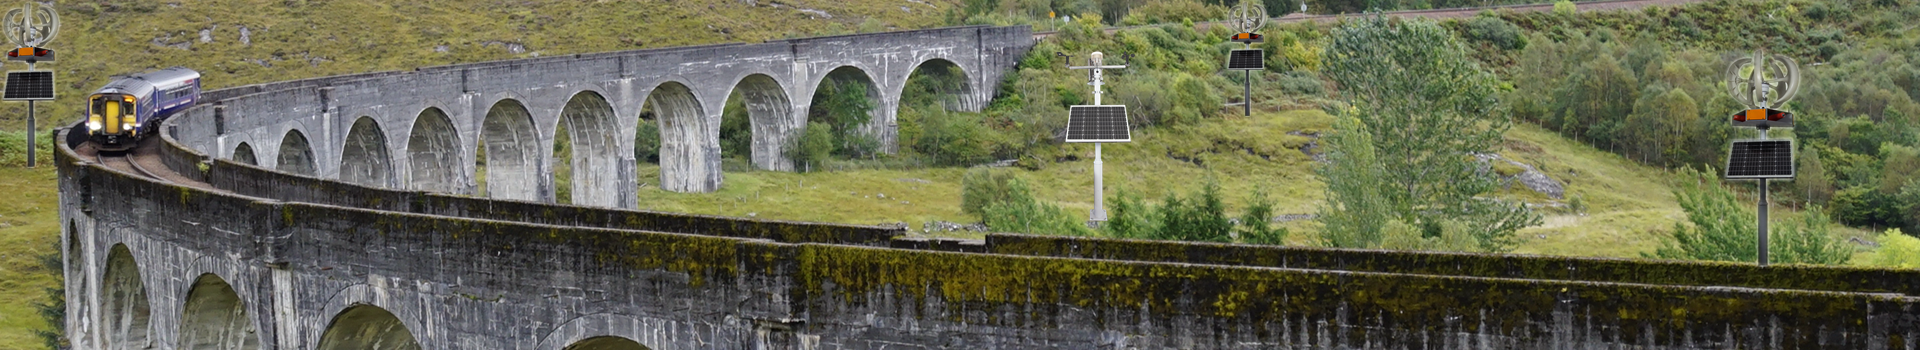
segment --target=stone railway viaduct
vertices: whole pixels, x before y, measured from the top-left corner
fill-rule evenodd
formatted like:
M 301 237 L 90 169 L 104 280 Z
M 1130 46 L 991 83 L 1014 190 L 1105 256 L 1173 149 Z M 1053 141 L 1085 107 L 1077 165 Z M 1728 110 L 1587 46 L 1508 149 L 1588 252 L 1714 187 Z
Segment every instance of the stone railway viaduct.
M 951 109 L 978 109 L 1033 41 L 1024 27 L 957 27 L 914 31 L 502 61 L 290 81 L 210 91 L 202 104 L 165 122 L 162 133 L 127 155 L 97 154 L 78 132 L 56 131 L 67 294 L 67 338 L 78 349 L 431 349 L 596 350 L 673 349 L 1706 349 L 1913 349 L 1920 343 L 1920 322 L 1913 317 L 1920 279 L 1918 271 L 1806 266 L 1755 267 L 1737 264 L 1327 249 L 994 234 L 982 240 L 913 240 L 896 228 L 761 220 L 632 210 L 640 181 L 631 150 L 638 117 L 648 104 L 662 127 L 660 187 L 677 191 L 712 191 L 719 186 L 718 112 L 732 90 L 747 98 L 754 131 L 752 163 L 761 169 L 792 169 L 778 150 L 801 126 L 812 92 L 835 70 L 869 84 L 880 107 L 867 131 L 887 136 L 902 85 L 915 68 L 932 64 L 964 72 L 967 85 L 951 94 Z M 549 169 L 558 161 L 572 161 L 575 204 L 555 204 Z M 554 131 L 564 122 L 572 134 L 574 159 L 549 160 Z M 486 175 L 473 170 L 484 147 Z M 474 197 L 481 177 L 491 198 Z

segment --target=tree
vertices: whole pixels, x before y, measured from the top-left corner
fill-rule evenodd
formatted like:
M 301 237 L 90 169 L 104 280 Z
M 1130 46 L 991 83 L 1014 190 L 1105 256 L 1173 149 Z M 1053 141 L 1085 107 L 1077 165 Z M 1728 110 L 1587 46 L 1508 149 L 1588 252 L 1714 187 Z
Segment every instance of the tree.
M 1634 101 L 1638 99 L 1639 85 L 1633 73 L 1623 67 L 1609 54 L 1603 54 L 1573 71 L 1554 94 L 1554 105 L 1551 111 L 1560 117 L 1556 124 L 1563 132 L 1576 139 L 1586 138 L 1591 144 L 1612 147 L 1621 117 L 1632 114 Z
M 1352 248 L 1368 248 L 1377 246 L 1382 242 L 1385 223 L 1391 219 L 1388 209 L 1390 205 L 1382 193 L 1384 182 L 1380 173 L 1385 171 L 1377 161 L 1371 133 L 1365 124 L 1351 116 L 1340 116 L 1336 122 L 1333 132 L 1323 137 L 1327 146 L 1326 163 L 1316 167 L 1316 172 L 1326 184 L 1327 199 L 1319 209 L 1318 219 L 1324 224 L 1321 243 L 1326 246 Z
M 1811 206 L 1795 219 L 1774 227 L 1769 243 L 1772 262 L 1782 263 L 1825 264 L 1831 265 L 1842 264 L 1851 259 L 1852 249 L 1843 242 L 1832 237 L 1829 230 L 1831 219 L 1817 206 Z
M 1901 230 L 1897 229 L 1889 229 L 1876 237 L 1880 246 L 1874 253 L 1869 263 L 1876 266 L 1902 268 L 1920 268 L 1920 239 L 1904 234 Z
M 1334 29 L 1327 46 L 1325 74 L 1340 87 L 1339 94 L 1352 106 L 1346 114 L 1359 122 L 1336 131 L 1365 130 L 1370 134 L 1375 162 L 1379 165 L 1376 184 L 1343 184 L 1377 188 L 1392 217 L 1415 227 L 1434 227 L 1442 221 L 1454 221 L 1475 238 L 1482 251 L 1506 251 L 1512 249 L 1514 230 L 1539 223 L 1540 218 L 1520 203 L 1492 200 L 1480 197 L 1498 189 L 1499 181 L 1482 170 L 1474 154 L 1490 153 L 1503 142 L 1502 134 L 1511 126 L 1509 118 L 1495 110 L 1495 82 L 1492 74 L 1482 69 L 1451 32 L 1430 21 L 1389 19 L 1378 16 L 1348 22 Z M 1344 198 L 1363 199 L 1371 195 L 1356 193 L 1352 195 L 1329 195 L 1340 199 L 1343 210 L 1355 210 L 1351 205 L 1369 205 L 1362 202 L 1346 202 Z M 1353 147 L 1353 139 L 1329 147 Z M 1336 180 L 1325 177 L 1332 189 Z M 1353 169 L 1366 172 L 1376 169 Z
M 1674 195 L 1687 215 L 1687 223 L 1676 223 L 1671 233 L 1672 240 L 1666 242 L 1652 254 L 1643 256 L 1668 259 L 1707 260 L 1744 262 L 1757 260 L 1757 244 L 1755 215 L 1743 210 L 1731 191 L 1721 185 L 1715 170 L 1710 167 L 1703 172 L 1687 167 L 1679 171 L 1682 179 Z
M 1109 237 L 1121 238 L 1144 239 L 1153 238 L 1158 230 L 1157 223 L 1154 219 L 1150 210 L 1139 195 L 1123 189 L 1116 189 L 1116 195 L 1108 200 L 1110 212 L 1109 220 L 1101 226 L 1101 230 Z
M 1797 174 L 1791 185 L 1802 192 L 1805 200 L 1812 203 L 1825 205 L 1832 197 L 1834 192 L 1831 175 L 1827 173 L 1819 155 L 1821 147 L 1814 145 L 1805 145 L 1796 157 L 1797 167 Z
M 1264 191 L 1255 191 L 1250 205 L 1240 218 L 1239 237 L 1241 241 L 1246 243 L 1276 245 L 1284 244 L 1289 232 L 1283 227 L 1274 226 L 1271 222 L 1273 218 L 1273 204 L 1267 197 Z
M 815 95 L 813 104 L 809 111 L 808 122 L 821 122 L 830 127 L 834 154 L 859 157 L 872 153 L 877 147 L 877 141 L 861 129 L 867 125 L 871 118 L 870 111 L 876 107 L 868 94 L 869 87 L 867 82 L 837 72 L 829 74 L 828 80 Z

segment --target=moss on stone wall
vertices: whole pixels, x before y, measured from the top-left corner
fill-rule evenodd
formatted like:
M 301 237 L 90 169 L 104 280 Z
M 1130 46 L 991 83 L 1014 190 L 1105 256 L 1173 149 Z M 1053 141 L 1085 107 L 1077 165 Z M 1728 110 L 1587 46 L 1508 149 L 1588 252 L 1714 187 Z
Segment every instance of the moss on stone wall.
M 991 234 L 986 238 L 988 252 L 1003 254 L 1280 267 L 1417 274 L 1708 286 L 1723 286 L 1920 295 L 1920 270 L 1906 270 L 1841 266 L 1775 265 L 1764 268 L 1748 264 L 1708 262 L 1433 252 L 1313 248 L 1305 247 L 1267 246 L 1003 234 Z
M 809 244 L 800 249 L 798 279 L 812 303 L 860 305 L 883 310 L 914 310 L 928 304 L 925 298 L 938 297 L 948 308 L 934 312 L 961 322 L 1010 325 L 1059 319 L 1049 305 L 1068 305 L 1121 318 L 1130 310 L 1145 310 L 1152 324 L 1169 324 L 1181 314 L 1228 319 L 1230 324 L 1267 325 L 1286 322 L 1340 320 L 1340 324 L 1378 326 L 1393 330 L 1481 332 L 1522 337 L 1543 337 L 1560 322 L 1603 322 L 1625 340 L 1652 336 L 1661 344 L 1681 344 L 1688 329 L 1704 339 L 1722 336 L 1715 333 L 1761 325 L 1761 320 L 1776 319 L 1785 339 L 1814 339 L 1818 331 L 1860 336 L 1915 326 L 1897 316 L 1911 308 L 1913 299 L 1886 295 L 1713 287 L 1676 286 L 1346 272 L 952 253 Z M 1038 314 L 1023 314 L 1024 320 L 1007 320 L 981 316 L 1001 314 L 1003 309 L 1044 311 Z M 882 291 L 892 291 L 895 305 L 868 305 L 883 298 Z M 1141 324 L 1129 319 L 1106 319 L 1121 324 Z M 1367 326 L 1348 330 L 1365 334 Z M 1558 321 L 1555 314 L 1575 315 Z

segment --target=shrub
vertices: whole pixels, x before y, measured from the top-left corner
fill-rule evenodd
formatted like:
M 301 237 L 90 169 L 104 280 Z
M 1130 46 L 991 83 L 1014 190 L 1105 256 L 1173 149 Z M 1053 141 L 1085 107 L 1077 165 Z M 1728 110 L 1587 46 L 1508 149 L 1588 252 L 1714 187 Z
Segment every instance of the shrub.
M 1116 189 L 1115 196 L 1108 200 L 1109 219 L 1100 229 L 1109 237 L 1123 238 L 1144 239 L 1154 238 L 1159 228 L 1151 210 L 1136 193 L 1122 189 Z
M 1885 226 L 1900 227 L 1905 226 L 1906 221 L 1898 210 L 1902 207 L 1901 203 L 1897 203 L 1894 195 L 1878 191 L 1868 186 L 1856 186 L 1837 191 L 1831 201 L 1833 217 L 1843 223 L 1856 226 Z
M 1227 11 L 1226 7 L 1204 4 L 1189 0 L 1151 0 L 1138 7 L 1133 8 L 1120 22 L 1124 25 L 1134 25 L 1207 21 L 1215 20 L 1224 18 Z
M 750 157 L 752 142 L 752 135 L 751 120 L 745 103 L 745 99 L 737 89 L 728 99 L 723 110 L 720 131 L 720 143 L 723 156 L 745 158 Z
M 1010 191 L 1010 183 L 1016 177 L 1010 171 L 988 168 L 973 168 L 963 174 L 962 183 L 962 209 L 965 213 L 984 216 L 984 209 L 988 204 L 1007 201 Z
M 660 131 L 655 123 L 650 120 L 642 119 L 636 127 L 634 154 L 636 161 L 658 164 L 659 162 L 659 149 L 661 140 Z M 479 157 L 479 159 L 484 159 L 484 157 Z
M 1843 264 L 1852 257 L 1852 249 L 1842 241 L 1832 237 L 1829 230 L 1830 219 L 1818 206 L 1814 206 L 1801 213 L 1796 220 L 1791 220 L 1772 227 L 1772 236 L 1769 242 L 1771 262 L 1813 264 Z
M 1011 172 L 980 168 L 968 171 L 963 177 L 962 210 L 980 216 L 984 224 L 996 231 L 1047 234 L 1089 235 L 1094 233 L 1075 217 L 1056 205 L 1041 202 L 1035 197 L 1026 181 Z
M 1497 17 L 1480 16 L 1470 20 L 1466 24 L 1465 36 L 1472 41 L 1487 43 L 1495 47 L 1505 50 L 1513 50 L 1524 49 L 1527 44 L 1527 40 L 1518 26 Z
M 1296 95 L 1318 96 L 1324 93 L 1325 85 L 1323 81 L 1317 76 L 1311 73 L 1298 71 L 1293 71 L 1281 76 L 1279 83 L 1283 92 Z
M 1560 0 L 1555 2 L 1554 2 L 1552 11 L 1555 15 L 1564 16 L 1573 16 L 1577 10 L 1576 4 L 1569 0 Z
M 1225 213 L 1225 208 L 1220 196 L 1218 183 L 1209 180 L 1197 194 L 1183 199 L 1170 192 L 1158 211 L 1160 228 L 1154 238 L 1176 240 L 1218 242 L 1229 242 L 1233 225 Z
M 1241 242 L 1254 244 L 1283 245 L 1289 233 L 1286 228 L 1274 226 L 1271 221 L 1273 217 L 1273 204 L 1267 197 L 1263 191 L 1255 191 L 1250 205 L 1240 218 L 1239 237 Z
M 1687 215 L 1687 223 L 1676 223 L 1670 235 L 1672 239 L 1666 242 L 1652 254 L 1643 256 L 1671 259 L 1709 260 L 1742 262 L 1755 261 L 1757 257 L 1757 228 L 1752 214 L 1741 209 L 1741 201 L 1737 200 L 1731 191 L 1721 185 L 1716 172 L 1710 167 L 1703 171 L 1698 171 L 1686 166 L 1680 172 L 1682 179 L 1674 195 Z
M 1900 229 L 1889 229 L 1877 236 L 1879 246 L 1872 255 L 1867 263 L 1877 266 L 1901 268 L 1920 268 L 1920 239 L 1901 233 Z
M 814 171 L 813 167 L 824 166 L 825 161 L 829 159 L 834 149 L 834 140 L 830 126 L 824 123 L 810 121 L 800 137 L 794 140 L 794 144 L 787 147 L 788 157 L 796 163 L 797 170 L 804 171 Z

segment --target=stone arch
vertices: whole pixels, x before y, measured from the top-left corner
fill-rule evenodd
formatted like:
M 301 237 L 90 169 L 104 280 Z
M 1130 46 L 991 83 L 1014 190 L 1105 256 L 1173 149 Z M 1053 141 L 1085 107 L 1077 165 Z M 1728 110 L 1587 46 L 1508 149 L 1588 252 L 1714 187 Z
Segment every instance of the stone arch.
M 258 165 L 255 153 L 252 147 L 248 143 L 242 142 L 234 149 L 232 155 L 228 158 L 232 161 L 250 165 Z
M 388 153 L 386 136 L 374 118 L 367 116 L 362 116 L 353 123 L 343 142 L 338 178 L 345 182 L 375 187 L 384 187 L 388 185 L 391 174 L 391 158 Z
M 144 282 L 137 262 L 126 245 L 117 243 L 110 250 L 102 285 L 103 306 L 101 322 L 105 329 L 104 340 L 105 349 L 116 350 L 146 349 L 154 346 L 151 334 L 150 316 L 151 311 Z
M 917 65 L 899 85 L 899 90 L 892 95 L 902 100 L 900 108 L 904 108 L 908 95 L 921 94 L 932 94 L 940 105 L 950 111 L 978 111 L 983 101 L 976 101 L 976 95 L 971 76 L 963 67 L 952 61 L 941 58 L 934 58 L 923 61 Z M 926 79 L 918 82 L 916 78 Z M 912 91 L 917 88 L 922 91 Z
M 649 348 L 635 341 L 625 338 L 613 336 L 600 336 L 579 341 L 569 345 L 561 350 L 650 350 Z
M 710 118 L 695 95 L 688 86 L 678 82 L 668 81 L 654 88 L 645 101 L 643 109 L 650 109 L 656 114 L 659 133 L 659 181 L 661 189 L 677 192 L 712 192 L 719 187 L 721 180 L 717 121 Z M 644 132 L 644 128 L 637 128 L 636 134 Z
M 86 269 L 87 263 L 83 241 L 76 222 L 70 221 L 65 232 L 64 257 L 65 257 L 64 276 L 73 276 L 66 279 L 66 300 L 69 305 L 83 305 L 87 295 L 92 295 L 89 291 L 91 275 Z M 86 337 L 87 330 L 77 328 L 84 324 L 76 321 L 77 317 L 68 317 L 68 322 L 61 326 L 66 327 L 68 339 L 81 339 Z
M 275 170 L 295 174 L 312 176 L 316 173 L 316 167 L 313 152 L 307 138 L 298 130 L 289 130 L 280 143 Z
M 562 172 L 566 175 L 569 203 L 576 204 L 609 207 L 618 206 L 620 192 L 615 190 L 621 183 L 619 167 L 622 163 L 622 155 L 619 151 L 620 143 L 620 126 L 612 106 L 600 93 L 588 90 L 575 93 L 562 109 L 559 128 L 568 131 L 564 134 L 556 132 L 556 153 L 560 150 L 560 139 L 564 137 L 568 152 L 565 172 L 555 169 L 555 181 L 562 180 Z M 556 199 L 560 189 L 556 185 Z M 555 154 L 556 159 L 562 154 Z
M 483 192 L 491 198 L 510 199 L 534 201 L 540 199 L 540 160 L 542 147 L 530 113 L 522 102 L 512 99 L 502 99 L 494 104 L 488 111 L 482 126 L 482 141 L 479 151 L 485 154 L 485 158 L 475 157 L 484 169 L 484 175 L 476 170 L 476 178 L 484 182 Z
M 749 157 L 754 168 L 769 170 L 792 171 L 794 166 L 785 154 L 786 143 L 792 137 L 793 123 L 792 103 L 785 90 L 775 78 L 765 74 L 750 74 L 741 79 L 732 87 L 740 96 L 746 110 L 751 141 Z
M 260 347 L 255 325 L 247 315 L 245 304 L 228 282 L 211 272 L 199 276 L 193 283 L 184 303 L 179 333 L 179 350 L 233 350 L 256 349 Z
M 868 120 L 863 124 L 854 128 L 856 132 L 871 137 L 879 144 L 875 151 L 886 151 L 885 141 L 891 139 L 892 123 L 890 109 L 886 108 L 882 94 L 882 88 L 867 71 L 859 67 L 848 65 L 832 69 L 818 81 L 813 91 L 804 123 L 827 122 L 827 112 L 833 108 L 831 101 L 826 100 L 829 94 L 833 93 L 842 84 L 851 83 L 865 90 L 866 100 L 871 106 L 867 111 Z M 802 125 L 794 132 L 802 136 L 807 126 Z
M 357 304 L 344 309 L 330 321 L 317 344 L 316 350 L 417 350 L 421 348 L 411 331 L 392 313 L 380 307 L 363 304 Z
M 409 189 L 447 193 L 461 193 L 466 186 L 460 178 L 462 169 L 460 162 L 462 157 L 458 130 L 444 111 L 438 108 L 430 107 L 421 111 L 416 117 L 408 137 L 407 151 L 409 156 Z

